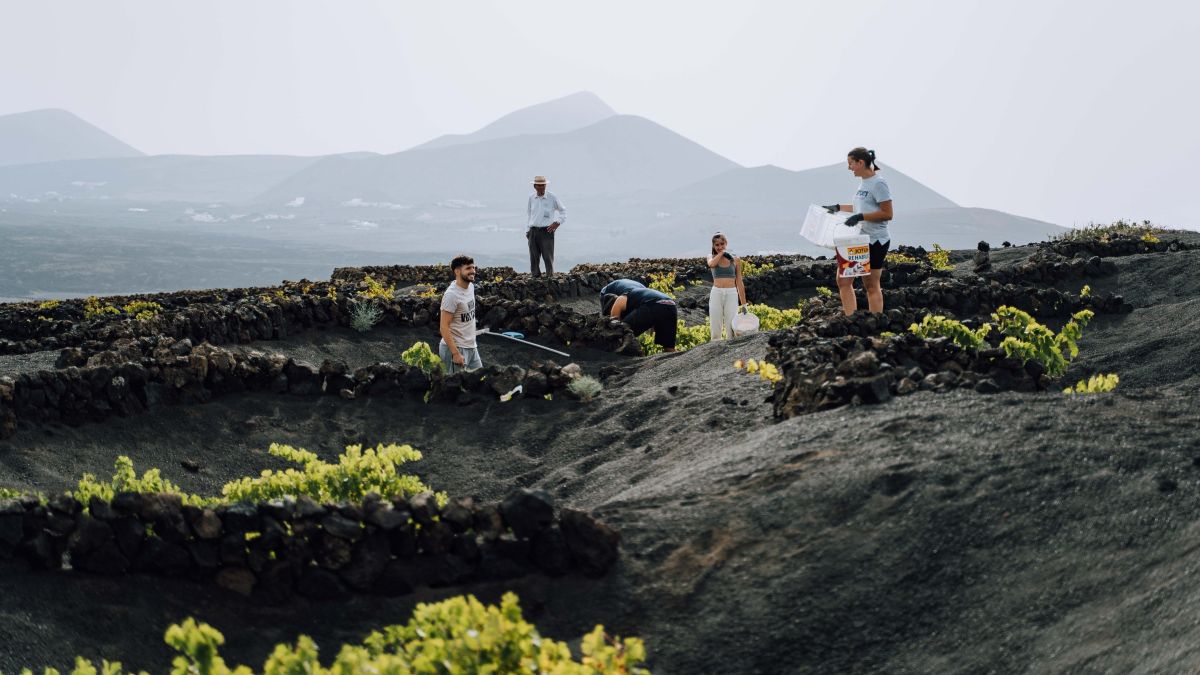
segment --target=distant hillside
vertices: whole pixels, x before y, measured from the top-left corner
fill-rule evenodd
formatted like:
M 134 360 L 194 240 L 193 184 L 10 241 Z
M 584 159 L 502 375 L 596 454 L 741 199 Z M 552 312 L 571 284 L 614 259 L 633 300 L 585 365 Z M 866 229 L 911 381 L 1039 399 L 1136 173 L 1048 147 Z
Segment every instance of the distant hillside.
M 354 198 L 399 203 L 457 200 L 521 202 L 533 175 L 548 174 L 552 190 L 571 195 L 620 193 L 638 189 L 672 190 L 738 167 L 735 163 L 662 126 L 641 117 L 617 115 L 582 129 L 560 134 L 513 137 L 450 147 L 416 149 L 385 156 L 351 161 L 339 158 L 325 158 L 254 200 L 258 203 L 277 203 L 304 196 L 308 205 L 335 205 Z
M 618 114 L 592 92 L 579 92 L 571 95 L 515 111 L 470 134 L 447 134 L 412 149 L 426 149 L 471 143 L 513 136 L 563 133 L 585 127 Z
M 69 197 L 103 197 L 136 201 L 237 202 L 249 199 L 315 162 L 317 158 L 285 156 L 204 156 L 165 155 L 138 158 L 73 160 L 4 167 L 0 167 L 0 195 L 14 194 L 25 197 L 38 197 L 50 192 Z M 348 163 L 361 160 L 342 159 Z
M 56 109 L 39 110 L 0 116 L 0 166 L 85 158 L 137 157 L 143 153 L 67 111 Z

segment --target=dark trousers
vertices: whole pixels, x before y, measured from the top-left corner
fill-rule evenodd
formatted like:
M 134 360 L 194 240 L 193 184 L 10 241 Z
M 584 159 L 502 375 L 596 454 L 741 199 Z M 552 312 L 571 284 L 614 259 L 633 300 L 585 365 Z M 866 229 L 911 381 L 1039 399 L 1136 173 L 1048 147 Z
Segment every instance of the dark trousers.
M 541 275 L 540 266 L 540 260 L 544 260 L 547 274 L 553 274 L 554 240 L 554 233 L 547 232 L 547 228 L 537 227 L 527 229 L 527 237 L 530 256 L 531 274 L 536 277 Z

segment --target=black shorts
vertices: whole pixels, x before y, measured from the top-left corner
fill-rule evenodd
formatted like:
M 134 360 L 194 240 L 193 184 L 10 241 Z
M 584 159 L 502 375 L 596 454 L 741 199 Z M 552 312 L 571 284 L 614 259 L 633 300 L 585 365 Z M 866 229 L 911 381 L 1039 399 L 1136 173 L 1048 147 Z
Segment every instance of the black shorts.
M 677 330 L 677 305 L 668 299 L 655 302 L 644 304 L 625 315 L 622 319 L 633 331 L 637 336 L 653 328 L 655 335 L 655 343 L 666 349 L 672 349 L 676 346 Z
M 886 256 L 890 248 L 890 239 L 888 242 L 878 243 L 872 242 L 869 246 L 870 267 L 872 271 L 877 270 L 883 270 L 886 266 Z

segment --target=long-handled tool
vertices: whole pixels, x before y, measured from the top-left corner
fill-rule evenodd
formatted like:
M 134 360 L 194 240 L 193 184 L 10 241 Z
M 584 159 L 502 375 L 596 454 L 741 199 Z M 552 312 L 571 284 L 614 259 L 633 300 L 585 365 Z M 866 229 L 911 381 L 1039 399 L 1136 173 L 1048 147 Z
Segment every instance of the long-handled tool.
M 523 337 L 518 337 L 519 333 L 512 334 L 506 333 L 492 333 L 489 328 L 484 328 L 477 331 L 477 335 L 482 334 L 491 335 L 508 339 L 551 352 L 564 357 L 570 358 L 570 354 L 557 350 L 523 339 Z

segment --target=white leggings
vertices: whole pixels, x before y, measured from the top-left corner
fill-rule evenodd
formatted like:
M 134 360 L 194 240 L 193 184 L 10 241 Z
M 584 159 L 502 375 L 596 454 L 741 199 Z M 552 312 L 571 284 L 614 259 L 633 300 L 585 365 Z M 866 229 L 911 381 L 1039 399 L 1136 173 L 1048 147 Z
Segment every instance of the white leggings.
M 720 340 L 724 328 L 725 339 L 733 339 L 733 329 L 732 322 L 737 313 L 739 296 L 737 288 L 724 288 L 712 287 L 710 296 L 709 309 L 711 340 Z

